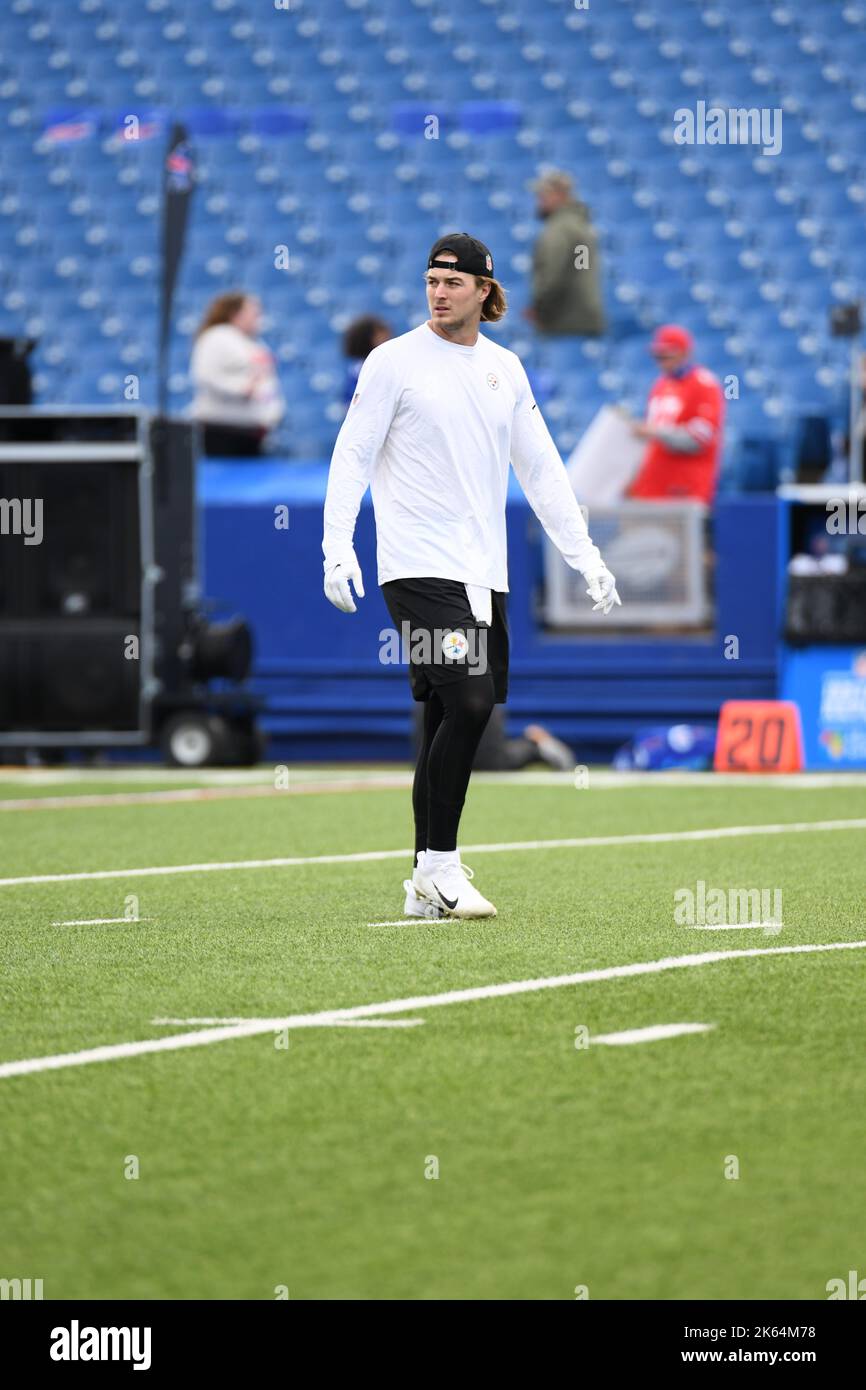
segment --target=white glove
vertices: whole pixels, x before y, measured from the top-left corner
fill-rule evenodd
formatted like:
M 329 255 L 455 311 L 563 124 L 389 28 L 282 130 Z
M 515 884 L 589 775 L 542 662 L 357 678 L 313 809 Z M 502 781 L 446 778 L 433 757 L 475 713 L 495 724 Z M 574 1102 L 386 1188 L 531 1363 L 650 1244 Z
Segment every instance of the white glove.
M 362 573 L 353 549 L 348 557 L 339 562 L 333 564 L 326 570 L 324 580 L 324 593 L 328 600 L 343 612 L 352 613 L 357 612 L 349 582 L 354 585 L 355 592 L 358 597 L 364 597 Z
M 600 569 L 584 574 L 589 586 L 586 592 L 593 601 L 593 611 L 601 610 L 605 616 L 609 614 L 614 605 L 621 605 L 621 600 L 616 590 L 615 576 L 603 565 Z

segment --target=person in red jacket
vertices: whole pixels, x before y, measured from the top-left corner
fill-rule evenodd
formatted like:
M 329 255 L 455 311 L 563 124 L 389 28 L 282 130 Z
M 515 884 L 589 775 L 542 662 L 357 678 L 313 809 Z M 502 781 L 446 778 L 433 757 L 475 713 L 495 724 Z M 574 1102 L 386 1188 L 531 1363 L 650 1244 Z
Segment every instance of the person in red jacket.
M 710 505 L 715 493 L 720 455 L 724 412 L 724 395 L 718 379 L 708 370 L 692 362 L 693 339 L 686 329 L 676 325 L 665 325 L 654 333 L 650 349 L 662 373 L 650 390 L 646 422 L 632 422 L 634 435 L 649 442 L 638 472 L 628 491 L 628 497 L 653 500 L 694 500 Z

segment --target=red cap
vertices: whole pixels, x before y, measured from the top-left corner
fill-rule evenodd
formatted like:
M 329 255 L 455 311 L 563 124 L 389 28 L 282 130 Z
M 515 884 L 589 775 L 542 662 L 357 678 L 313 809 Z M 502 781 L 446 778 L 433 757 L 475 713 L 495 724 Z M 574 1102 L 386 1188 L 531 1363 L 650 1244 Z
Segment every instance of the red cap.
M 651 342 L 650 351 L 654 354 L 660 352 L 682 352 L 691 353 L 693 346 L 692 336 L 687 329 L 675 324 L 667 324 L 658 328 L 654 334 Z

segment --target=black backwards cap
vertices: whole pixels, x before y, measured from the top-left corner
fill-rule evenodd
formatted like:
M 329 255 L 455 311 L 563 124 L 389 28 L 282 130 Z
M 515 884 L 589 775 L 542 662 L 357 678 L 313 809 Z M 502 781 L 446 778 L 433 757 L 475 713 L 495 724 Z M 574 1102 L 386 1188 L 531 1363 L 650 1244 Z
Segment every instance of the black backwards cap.
M 463 231 L 441 237 L 432 247 L 427 264 L 427 269 L 434 268 L 449 269 L 468 274 L 492 278 L 494 274 L 493 259 L 490 251 L 483 243 Z M 446 249 L 457 256 L 456 264 L 436 259 Z

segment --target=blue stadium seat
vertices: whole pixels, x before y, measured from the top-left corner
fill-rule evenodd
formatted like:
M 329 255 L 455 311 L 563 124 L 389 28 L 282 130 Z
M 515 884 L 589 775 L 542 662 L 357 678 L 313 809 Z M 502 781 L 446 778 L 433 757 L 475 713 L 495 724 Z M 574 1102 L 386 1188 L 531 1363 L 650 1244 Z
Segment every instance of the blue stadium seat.
M 423 313 L 420 261 L 437 232 L 464 225 L 491 242 L 513 309 L 496 340 L 525 344 L 526 269 L 537 225 L 530 183 L 542 163 L 566 166 L 593 212 L 601 238 L 611 335 L 601 343 L 530 341 L 522 350 L 541 375 L 564 440 L 627 378 L 639 393 L 652 372 L 644 347 L 653 322 L 677 317 L 695 330 L 702 359 L 720 371 L 750 369 L 789 411 L 799 396 L 820 405 L 844 366 L 844 350 L 828 336 L 827 311 L 836 298 L 864 294 L 863 210 L 866 205 L 866 117 L 851 98 L 865 92 L 866 35 L 852 7 L 826 5 L 789 14 L 764 2 L 723 14 L 676 0 L 608 5 L 589 16 L 564 1 L 465 5 L 452 14 L 406 0 L 377 0 L 376 6 L 325 0 L 278 18 L 225 0 L 192 0 L 128 11 L 116 0 L 96 8 L 48 6 L 48 28 L 37 42 L 31 12 L 9 7 L 0 19 L 2 46 L 14 54 L 18 93 L 9 84 L 0 111 L 21 108 L 25 124 L 7 126 L 0 148 L 0 283 L 22 313 L 56 325 L 40 347 L 39 388 L 67 401 L 71 390 L 106 400 L 117 387 L 117 357 L 153 334 L 158 202 L 167 118 L 187 115 L 200 169 L 176 314 L 174 404 L 184 405 L 190 327 L 211 295 L 237 282 L 263 295 L 285 358 L 302 365 L 285 382 L 305 447 L 328 447 L 336 428 L 325 412 L 331 375 L 342 382 L 337 328 L 349 313 L 380 311 L 401 331 Z M 777 105 L 788 94 L 781 155 L 771 160 L 753 148 L 673 145 L 672 111 L 703 97 L 736 106 Z M 778 458 L 760 442 L 781 429 L 753 390 L 730 410 L 732 436 L 747 441 L 732 474 L 742 480 L 771 474 Z M 153 138 L 113 147 L 102 140 L 123 115 L 162 104 Z M 275 278 L 271 248 L 285 241 L 299 272 Z M 102 129 L 79 140 L 78 114 L 94 104 Z M 439 139 L 423 138 L 428 115 L 440 117 Z M 59 138 L 32 149 L 48 121 Z

